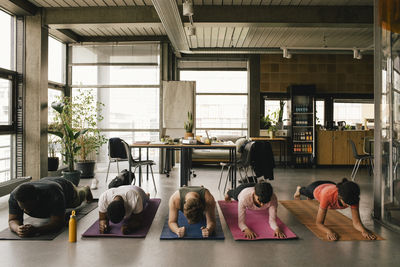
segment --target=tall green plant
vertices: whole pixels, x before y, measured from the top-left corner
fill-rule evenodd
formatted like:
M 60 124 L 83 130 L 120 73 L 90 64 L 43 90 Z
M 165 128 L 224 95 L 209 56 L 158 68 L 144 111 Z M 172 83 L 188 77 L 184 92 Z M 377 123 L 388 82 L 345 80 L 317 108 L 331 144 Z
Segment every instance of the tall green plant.
M 78 143 L 81 148 L 78 155 L 80 161 L 87 161 L 90 154 L 95 151 L 97 153 L 103 144 L 107 143 L 107 140 L 105 136 L 101 134 L 98 128 L 98 123 L 103 120 L 102 111 L 104 104 L 100 102 L 96 101 L 95 97 L 91 90 L 86 90 L 78 89 L 77 94 L 73 97 L 72 106 L 72 124 L 75 129 L 80 130 L 87 129 L 86 133 L 81 135 L 78 139 Z
M 68 170 L 71 172 L 74 171 L 74 167 L 75 157 L 78 152 L 81 148 L 78 143 L 79 137 L 83 135 L 87 132 L 87 129 L 78 130 L 74 130 L 71 125 L 71 114 L 72 108 L 71 101 L 69 97 L 64 97 L 61 102 L 56 102 L 52 103 L 51 107 L 57 112 L 56 121 L 60 122 L 59 123 L 57 128 L 56 126 L 55 129 L 49 129 L 49 133 L 57 136 L 61 138 L 62 142 L 64 161 L 68 166 Z

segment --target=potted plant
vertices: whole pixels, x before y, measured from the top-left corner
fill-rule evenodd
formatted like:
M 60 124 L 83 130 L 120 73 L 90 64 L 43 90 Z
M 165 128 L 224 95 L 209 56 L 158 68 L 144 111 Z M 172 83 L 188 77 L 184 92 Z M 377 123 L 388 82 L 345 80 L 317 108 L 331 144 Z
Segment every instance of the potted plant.
M 80 146 L 78 144 L 78 138 L 87 132 L 87 129 L 79 130 L 74 130 L 71 125 L 71 114 L 72 108 L 71 101 L 69 97 L 64 97 L 61 102 L 56 102 L 52 103 L 51 107 L 57 112 L 55 120 L 59 123 L 59 129 L 49 130 L 49 133 L 57 136 L 61 138 L 62 150 L 62 154 L 64 157 L 64 163 L 66 163 L 68 167 L 68 171 L 63 171 L 63 176 L 77 186 L 80 180 L 80 171 L 75 170 L 74 167 L 75 157 L 79 150 L 80 150 Z
M 275 111 L 274 113 L 268 114 L 264 117 L 261 118 L 260 132 L 260 136 L 268 136 L 272 138 L 273 138 L 274 134 L 274 133 L 277 129 L 276 122 L 277 124 L 277 119 L 276 119 L 278 112 L 279 111 Z
M 81 178 L 94 178 L 95 160 L 95 155 L 98 154 L 100 147 L 108 141 L 105 136 L 101 134 L 98 128 L 98 123 L 103 120 L 103 116 L 101 115 L 104 104 L 95 100 L 93 94 L 88 90 L 83 90 L 79 89 L 77 95 L 73 97 L 72 106 L 72 120 L 74 129 L 82 130 L 87 129 L 85 133 L 79 136 L 77 142 L 80 148 L 78 152 L 76 165 L 76 169 L 81 171 Z
M 190 137 L 194 137 L 194 135 L 192 131 L 193 129 L 193 116 L 192 112 L 188 111 L 187 116 L 188 120 L 184 123 L 185 132 L 186 130 L 184 138 L 187 139 Z
M 48 141 L 48 171 L 57 171 L 59 166 L 59 159 L 56 155 L 57 146 L 59 143 L 59 141 L 57 137 L 53 135 L 50 135 Z M 51 129 L 55 127 L 53 127 L 49 125 L 49 129 Z

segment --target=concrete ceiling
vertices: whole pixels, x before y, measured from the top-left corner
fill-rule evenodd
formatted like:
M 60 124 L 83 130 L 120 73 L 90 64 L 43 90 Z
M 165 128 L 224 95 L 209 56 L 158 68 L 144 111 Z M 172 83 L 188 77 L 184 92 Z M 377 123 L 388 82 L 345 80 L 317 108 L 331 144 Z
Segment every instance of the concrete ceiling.
M 193 0 L 194 6 L 193 25 L 196 29 L 196 36 L 189 36 L 187 30 L 190 24 L 188 18 L 182 16 L 182 0 L 28 0 L 36 6 L 44 8 L 45 22 L 50 28 L 50 33 L 65 41 L 72 42 L 141 40 L 169 40 L 177 52 L 189 53 L 204 52 L 210 53 L 224 51 L 228 53 L 246 52 L 257 51 L 257 52 L 278 50 L 284 47 L 303 49 L 339 50 L 352 48 L 371 49 L 373 44 L 373 0 Z

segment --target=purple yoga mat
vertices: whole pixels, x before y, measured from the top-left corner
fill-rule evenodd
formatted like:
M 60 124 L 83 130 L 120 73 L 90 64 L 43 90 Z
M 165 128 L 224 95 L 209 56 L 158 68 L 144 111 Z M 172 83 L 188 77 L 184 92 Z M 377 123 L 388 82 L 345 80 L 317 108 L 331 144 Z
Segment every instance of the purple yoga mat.
M 251 230 L 257 234 L 257 237 L 252 240 L 271 239 L 284 240 L 274 237 L 274 231 L 270 228 L 269 223 L 268 210 L 246 210 L 246 224 Z M 234 239 L 237 240 L 250 240 L 245 237 L 243 233 L 238 226 L 238 201 L 233 201 L 229 203 L 224 201 L 218 201 L 220 207 Z M 296 239 L 297 237 L 278 217 L 276 221 L 279 228 L 285 233 L 286 237 L 285 239 Z
M 105 234 L 99 234 L 99 220 L 93 223 L 93 225 L 88 228 L 82 235 L 84 237 L 114 237 L 137 238 L 141 238 L 146 237 L 159 206 L 162 199 L 154 198 L 149 200 L 147 205 L 143 212 L 143 223 L 141 227 L 131 234 L 123 235 L 120 229 L 124 221 L 123 221 L 118 224 L 114 224 L 110 222 L 110 229 L 109 233 Z

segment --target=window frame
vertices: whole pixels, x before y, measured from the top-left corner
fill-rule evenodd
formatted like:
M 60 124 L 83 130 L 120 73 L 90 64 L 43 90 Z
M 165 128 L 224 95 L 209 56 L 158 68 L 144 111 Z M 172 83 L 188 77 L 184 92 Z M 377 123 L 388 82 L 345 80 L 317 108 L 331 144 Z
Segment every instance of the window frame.
M 16 132 L 16 124 L 17 118 L 16 105 L 18 78 L 17 72 L 0 68 L 0 78 L 3 79 L 11 81 L 11 103 L 10 107 L 11 117 L 11 123 L 7 125 L 0 125 L 0 134 L 15 134 Z
M 203 68 L 205 67 L 194 68 L 178 68 L 178 80 L 181 81 L 181 72 L 184 71 L 239 71 L 245 71 L 248 73 L 248 68 Z M 196 111 L 197 96 L 203 95 L 208 96 L 246 96 L 247 114 L 249 111 L 249 87 L 247 86 L 247 93 L 198 93 L 196 89 L 194 103 L 195 105 L 194 110 Z M 194 123 L 195 134 L 199 131 L 227 131 L 231 130 L 238 131 L 246 131 L 248 136 L 250 126 L 249 115 L 248 113 L 246 118 L 247 128 L 222 128 L 218 127 L 214 128 L 200 128 L 196 126 L 196 121 Z M 196 115 L 193 117 L 196 119 Z M 248 80 L 247 83 L 248 85 Z

